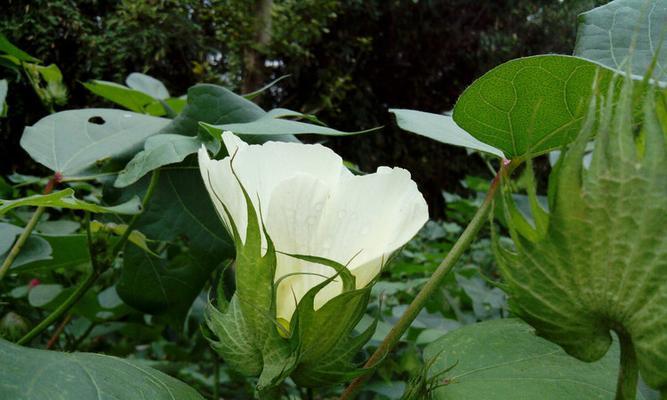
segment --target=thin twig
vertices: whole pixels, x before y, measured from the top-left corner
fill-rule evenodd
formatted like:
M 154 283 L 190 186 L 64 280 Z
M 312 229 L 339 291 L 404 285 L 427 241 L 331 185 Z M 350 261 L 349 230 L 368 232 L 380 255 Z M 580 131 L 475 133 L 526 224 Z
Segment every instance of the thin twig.
M 57 327 L 52 336 L 47 343 L 46 348 L 47 349 L 51 349 L 55 344 L 66 326 L 70 321 L 72 318 L 72 314 L 68 313 L 63 320 L 59 326 Z

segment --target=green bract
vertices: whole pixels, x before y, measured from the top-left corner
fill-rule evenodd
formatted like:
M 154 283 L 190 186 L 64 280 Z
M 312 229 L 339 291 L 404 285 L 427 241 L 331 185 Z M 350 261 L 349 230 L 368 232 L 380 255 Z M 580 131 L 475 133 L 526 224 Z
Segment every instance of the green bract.
M 506 209 L 515 246 L 515 252 L 497 245 L 501 271 L 507 283 L 514 311 L 536 328 L 538 334 L 560 345 L 570 354 L 582 360 L 591 361 L 599 359 L 606 353 L 612 341 L 610 331 L 615 331 L 623 342 L 627 343 L 628 354 L 636 353 L 638 370 L 649 385 L 667 395 L 667 251 L 667 226 L 664 222 L 667 214 L 667 158 L 665 144 L 665 128 L 658 121 L 652 94 L 643 99 L 644 119 L 636 141 L 633 132 L 631 80 L 627 80 L 626 86 L 615 106 L 611 95 L 601 107 L 600 120 L 596 122 L 592 111 L 581 135 L 561 160 L 550 178 L 549 214 L 533 205 L 534 229 L 516 212 L 510 212 L 515 206 L 509 197 L 505 198 Z M 593 134 L 597 134 L 592 162 L 588 170 L 581 164 L 587 142 Z
M 262 392 L 280 383 L 289 375 L 301 386 L 319 387 L 347 380 L 362 372 L 352 362 L 352 358 L 374 332 L 374 324 L 356 337 L 351 334 L 366 310 L 372 284 L 390 256 L 413 236 L 428 218 L 426 203 L 405 169 L 381 167 L 375 174 L 355 176 L 345 169 L 339 156 L 323 146 L 274 142 L 249 146 L 228 131 L 221 136 L 230 155 L 221 161 L 211 160 L 203 147 L 198 154 L 202 176 L 219 215 L 234 238 L 236 253 L 235 273 L 237 290 L 229 302 L 219 295 L 219 309 L 209 306 L 208 325 L 217 337 L 212 346 L 236 369 L 247 375 L 259 375 L 258 390 Z

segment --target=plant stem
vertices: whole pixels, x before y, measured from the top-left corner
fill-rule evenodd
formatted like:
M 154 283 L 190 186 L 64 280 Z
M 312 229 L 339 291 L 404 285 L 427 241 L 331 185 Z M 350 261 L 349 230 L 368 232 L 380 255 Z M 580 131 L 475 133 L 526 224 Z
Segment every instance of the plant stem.
M 60 324 L 56 329 L 52 336 L 47 343 L 46 349 L 51 349 L 55 344 L 66 326 L 70 321 L 72 318 L 72 314 L 68 313 Z
M 630 336 L 625 332 L 616 331 L 620 342 L 620 349 L 621 353 L 620 358 L 620 367 L 618 377 L 616 395 L 615 400 L 635 400 L 636 396 L 638 381 L 638 367 L 635 350 Z
M 12 264 L 22 249 L 46 208 L 43 206 L 38 206 L 21 234 L 14 244 L 0 268 L 0 281 L 2 280 L 9 270 Z M 48 182 L 42 194 L 47 194 L 51 193 L 55 186 L 62 180 L 62 176 L 57 172 Z
M 353 399 L 363 383 L 371 377 L 377 364 L 392 350 L 420 312 L 429 298 L 431 298 L 444 279 L 456 264 L 459 259 L 472 242 L 483 225 L 492 207 L 494 197 L 499 185 L 501 174 L 505 173 L 507 165 L 503 163 L 501 168 L 494 178 L 483 202 L 466 228 L 445 258 L 403 314 L 399 320 L 365 364 L 365 368 L 371 369 L 370 373 L 357 377 L 346 389 L 338 400 L 348 400 Z
M 65 301 L 61 304 L 33 329 L 20 339 L 17 343 L 20 345 L 27 343 L 46 329 L 56 320 L 73 307 L 94 284 L 99 277 L 110 267 L 117 254 L 128 239 L 133 227 L 137 222 L 141 213 L 134 215 L 129 224 L 126 230 L 107 256 L 100 260 L 96 248 L 93 244 L 93 241 L 90 229 L 90 214 L 86 212 L 85 220 L 92 270 L 86 278 Z M 142 212 L 146 207 L 152 195 L 159 177 L 159 169 L 153 171 L 150 183 L 142 201 Z
M 27 343 L 46 329 L 56 320 L 65 313 L 69 311 L 83 296 L 93 285 L 102 272 L 99 270 L 97 271 L 92 271 L 86 278 L 64 302 L 62 303 L 50 314 L 35 327 L 18 341 L 17 344 L 22 345 Z
M 213 396 L 214 400 L 220 400 L 220 360 L 218 354 L 215 352 L 213 352 L 214 374 L 213 375 L 214 380 L 213 385 Z
M 112 259 L 120 252 L 125 244 L 137 223 L 144 210 L 145 210 L 159 180 L 160 170 L 155 168 L 152 173 L 150 182 L 146 192 L 142 200 L 142 211 L 139 213 L 134 215 L 130 221 L 125 231 L 121 237 L 116 243 L 113 247 L 111 251 Z

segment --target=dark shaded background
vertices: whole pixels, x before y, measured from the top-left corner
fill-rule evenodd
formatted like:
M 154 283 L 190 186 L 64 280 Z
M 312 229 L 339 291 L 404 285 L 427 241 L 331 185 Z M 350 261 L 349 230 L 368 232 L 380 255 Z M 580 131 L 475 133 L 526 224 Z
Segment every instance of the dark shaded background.
M 138 70 L 163 80 L 173 95 L 181 95 L 195 82 L 219 83 L 239 92 L 250 80 L 267 82 L 286 73 L 292 76 L 257 100 L 266 109 L 280 106 L 317 114 L 322 120 L 339 129 L 355 130 L 385 125 L 380 133 L 325 140 L 342 156 L 370 172 L 380 165 L 400 166 L 410 170 L 427 198 L 434 216 L 443 215 L 442 190 L 460 191 L 459 180 L 468 175 L 487 175 L 486 168 L 476 157 L 468 158 L 464 151 L 399 131 L 386 108 L 392 107 L 441 112 L 451 109 L 458 95 L 476 78 L 502 62 L 522 56 L 547 53 L 570 54 L 574 45 L 577 14 L 605 1 L 585 0 L 337 0 L 140 0 L 132 1 L 88 0 L 4 0 L 0 18 L 0 31 L 17 45 L 47 63 L 56 63 L 61 69 L 70 92 L 68 104 L 60 109 L 110 105 L 87 92 L 80 83 L 94 78 L 122 82 L 127 74 Z M 30 161 L 18 144 L 24 126 L 32 124 L 48 114 L 26 81 L 0 70 L 0 77 L 10 78 L 9 117 L 0 120 L 1 161 L 0 173 L 5 175 L 13 171 L 44 175 L 48 173 Z M 258 37 L 260 16 L 259 7 L 271 6 L 269 42 Z M 248 56 L 261 61 L 259 68 L 249 69 Z

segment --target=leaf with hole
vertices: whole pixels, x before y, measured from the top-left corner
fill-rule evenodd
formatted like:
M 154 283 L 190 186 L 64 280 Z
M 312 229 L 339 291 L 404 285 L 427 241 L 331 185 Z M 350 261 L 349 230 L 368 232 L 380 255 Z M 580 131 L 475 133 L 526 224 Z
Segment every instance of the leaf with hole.
M 21 140 L 21 145 L 33 159 L 55 172 L 59 172 L 66 178 L 89 174 L 96 165 L 107 160 L 118 160 L 133 156 L 142 146 L 146 138 L 155 134 L 171 121 L 166 119 L 143 115 L 127 111 L 107 109 L 82 109 L 59 112 L 43 118 L 34 125 L 26 127 Z

